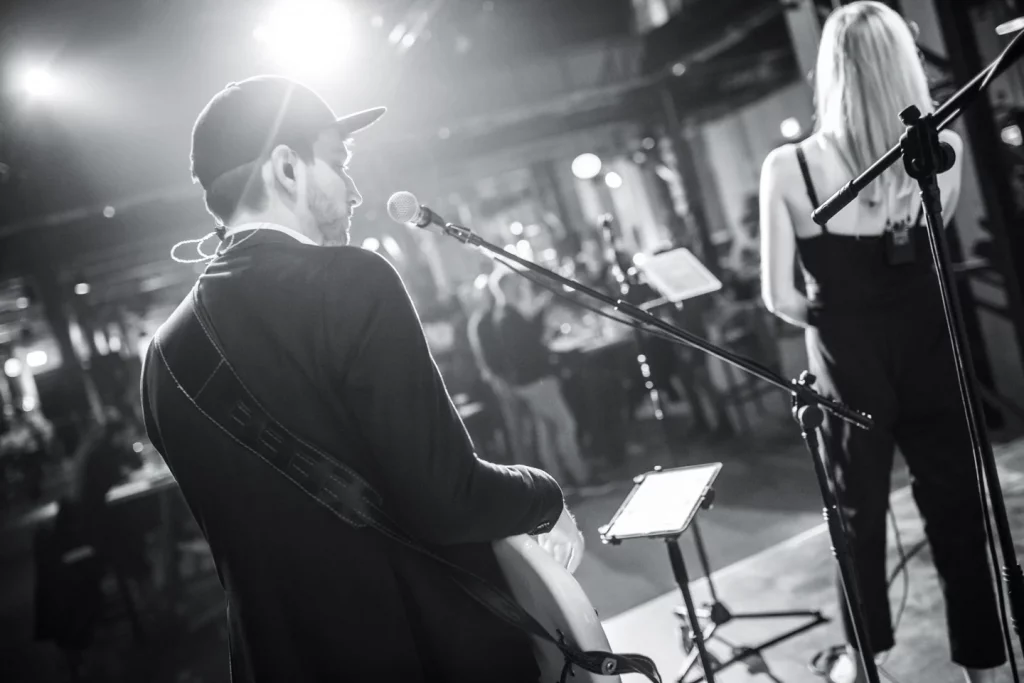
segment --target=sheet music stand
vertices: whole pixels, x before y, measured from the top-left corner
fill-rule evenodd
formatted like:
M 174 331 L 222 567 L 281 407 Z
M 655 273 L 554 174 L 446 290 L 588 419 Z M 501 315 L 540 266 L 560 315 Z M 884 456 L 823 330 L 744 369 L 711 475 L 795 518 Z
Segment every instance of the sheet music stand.
M 711 508 L 714 498 L 713 484 L 723 466 L 720 462 L 703 465 L 682 467 L 665 470 L 659 467 L 635 478 L 635 485 L 610 522 L 599 530 L 602 542 L 617 545 L 624 540 L 636 538 L 665 539 L 674 577 L 682 593 L 685 606 L 685 617 L 695 649 L 689 651 L 677 681 L 683 683 L 698 659 L 705 675 L 688 683 L 704 680 L 714 683 L 714 673 L 743 660 L 753 670 L 750 660 L 757 656 L 757 670 L 772 676 L 760 654 L 762 650 L 828 621 L 820 611 L 800 611 L 732 613 L 717 599 L 703 543 L 696 522 L 697 511 Z M 794 618 L 807 617 L 809 621 L 778 636 L 753 647 L 737 646 L 722 639 L 734 651 L 731 659 L 721 662 L 708 653 L 706 644 L 715 634 L 718 627 L 734 619 Z M 692 525 L 697 551 L 711 591 L 712 603 L 699 610 L 695 608 L 689 588 L 689 577 L 677 539 Z M 700 618 L 711 621 L 706 630 L 700 626 Z

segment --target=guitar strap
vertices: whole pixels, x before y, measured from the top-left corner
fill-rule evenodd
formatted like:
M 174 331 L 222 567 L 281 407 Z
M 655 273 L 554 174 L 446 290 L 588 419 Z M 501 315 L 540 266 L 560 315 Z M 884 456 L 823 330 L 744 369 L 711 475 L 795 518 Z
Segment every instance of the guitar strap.
M 346 465 L 298 437 L 271 416 L 248 390 L 230 364 L 200 298 L 197 284 L 164 326 L 178 333 L 173 345 L 163 344 L 159 333 L 153 338 L 152 349 L 181 391 L 200 413 L 240 446 L 262 460 L 347 524 L 359 528 L 368 527 L 449 569 L 451 578 L 467 593 L 489 611 L 520 630 L 556 645 L 564 655 L 563 682 L 575 666 L 597 675 L 641 674 L 654 683 L 660 683 L 661 679 L 654 662 L 644 655 L 580 650 L 566 642 L 562 634 L 556 639 L 512 598 L 472 572 L 433 553 L 401 530 L 383 509 L 382 500 L 365 478 Z

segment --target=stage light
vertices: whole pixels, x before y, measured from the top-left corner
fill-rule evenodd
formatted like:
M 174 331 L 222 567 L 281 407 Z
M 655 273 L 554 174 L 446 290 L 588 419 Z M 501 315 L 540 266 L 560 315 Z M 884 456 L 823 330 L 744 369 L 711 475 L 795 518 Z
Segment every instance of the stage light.
M 783 137 L 788 140 L 792 140 L 798 138 L 802 132 L 802 127 L 798 119 L 791 117 L 784 120 L 780 125 L 780 131 Z
M 671 68 L 672 74 L 677 77 L 680 77 L 685 74 L 686 70 L 686 66 L 681 63 L 675 63 Z
M 370 237 L 365 239 L 362 243 L 362 248 L 371 251 L 376 251 L 381 247 L 379 240 L 372 237 Z
M 998 25 L 995 30 L 998 35 L 1006 35 L 1017 32 L 1024 29 L 1024 17 L 1017 17 L 1017 18 Z
M 113 218 L 116 213 L 115 207 L 108 205 L 103 209 L 103 213 L 104 217 L 109 218 Z
M 573 160 L 571 168 L 574 176 L 581 180 L 589 180 L 594 178 L 600 173 L 602 166 L 601 160 L 597 155 L 590 153 L 585 153 L 578 156 Z
M 511 223 L 509 227 L 512 234 L 518 236 L 522 234 L 524 230 L 524 228 L 521 222 L 516 221 L 516 222 Z
M 32 97 L 51 97 L 58 91 L 58 84 L 56 79 L 48 69 L 41 67 L 35 67 L 29 69 L 23 74 L 22 85 L 25 91 Z
M 144 446 L 140 441 L 139 443 L 138 441 L 133 443 L 133 451 L 136 453 L 140 453 L 144 450 Z
M 45 366 L 48 360 L 46 352 L 42 350 L 34 350 L 26 353 L 26 362 L 29 367 L 35 368 Z
M 90 291 L 90 284 L 83 282 L 75 284 L 74 291 L 75 294 L 81 296 L 87 295 Z
M 405 257 L 399 244 L 391 235 L 383 237 L 382 246 L 386 252 L 396 259 L 401 259 Z
M 265 45 L 270 55 L 282 66 L 298 74 L 309 76 L 317 76 L 336 68 L 351 42 L 348 17 L 338 2 L 331 0 L 290 0 L 271 9 L 264 22 L 254 30 L 253 35 L 256 40 Z
M 1003 142 L 1011 146 L 1021 146 L 1024 140 L 1020 126 L 1015 124 L 1004 127 L 1001 131 L 1000 137 Z
M 606 174 L 604 179 L 605 183 L 609 188 L 613 189 L 617 189 L 621 187 L 623 183 L 622 177 L 618 173 L 611 171 Z
M 8 358 L 4 364 L 4 374 L 10 378 L 16 378 L 22 373 L 22 362 L 17 358 Z
M 19 309 L 25 309 L 29 307 L 30 303 L 29 299 L 23 296 L 16 299 L 16 307 Z
M 37 406 L 37 402 L 35 398 L 31 396 L 25 396 L 22 401 L 22 408 L 23 412 L 29 413 L 33 411 Z

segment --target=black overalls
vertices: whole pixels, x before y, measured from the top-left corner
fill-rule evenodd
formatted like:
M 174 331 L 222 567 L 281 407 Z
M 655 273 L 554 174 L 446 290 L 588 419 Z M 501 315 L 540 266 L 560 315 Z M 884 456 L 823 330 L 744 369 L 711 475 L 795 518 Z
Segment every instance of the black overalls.
M 988 668 L 1003 664 L 1005 658 L 989 566 L 973 457 L 934 267 L 921 214 L 911 232 L 916 256 L 911 264 L 889 265 L 884 237 L 831 234 L 824 226 L 820 235 L 796 240 L 806 285 L 810 325 L 806 335 L 810 371 L 817 377 L 818 390 L 874 417 L 875 427 L 871 432 L 854 427 L 826 413 L 822 432 L 824 451 L 832 463 L 855 558 L 871 647 L 876 654 L 894 646 L 886 577 L 886 521 L 894 446 L 898 446 L 910 469 L 914 498 L 921 513 L 944 594 L 952 660 L 965 667 Z M 819 205 L 803 152 L 798 146 L 797 155 L 812 205 Z M 841 590 L 840 597 L 848 642 L 856 642 Z

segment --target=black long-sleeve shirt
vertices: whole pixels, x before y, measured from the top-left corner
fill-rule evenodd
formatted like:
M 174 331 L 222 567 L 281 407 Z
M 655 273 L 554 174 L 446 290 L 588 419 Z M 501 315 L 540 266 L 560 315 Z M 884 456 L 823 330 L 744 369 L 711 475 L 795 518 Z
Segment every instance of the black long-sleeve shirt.
M 395 521 L 439 552 L 499 586 L 505 585 L 489 542 L 513 535 L 547 530 L 558 519 L 563 503 L 559 486 L 544 472 L 523 466 L 503 467 L 479 459 L 444 386 L 403 283 L 391 265 L 379 255 L 361 249 L 306 246 L 281 233 L 262 231 L 248 238 L 241 233 L 235 246 L 210 264 L 200 281 L 199 292 L 236 372 L 269 412 L 294 432 L 360 471 L 378 490 Z M 447 571 L 367 530 L 350 529 L 250 453 L 232 448 L 184 399 L 151 347 L 144 372 L 143 400 L 147 431 L 175 474 L 185 498 L 208 538 L 228 596 L 233 678 L 237 681 L 390 680 L 523 680 L 534 667 L 528 641 L 474 603 L 449 580 Z M 523 668 L 495 671 L 492 661 L 518 652 Z
M 544 317 L 541 311 L 528 319 L 512 306 L 496 307 L 479 320 L 476 330 L 481 352 L 491 372 L 512 386 L 525 386 L 553 373 L 550 350 L 543 344 Z

